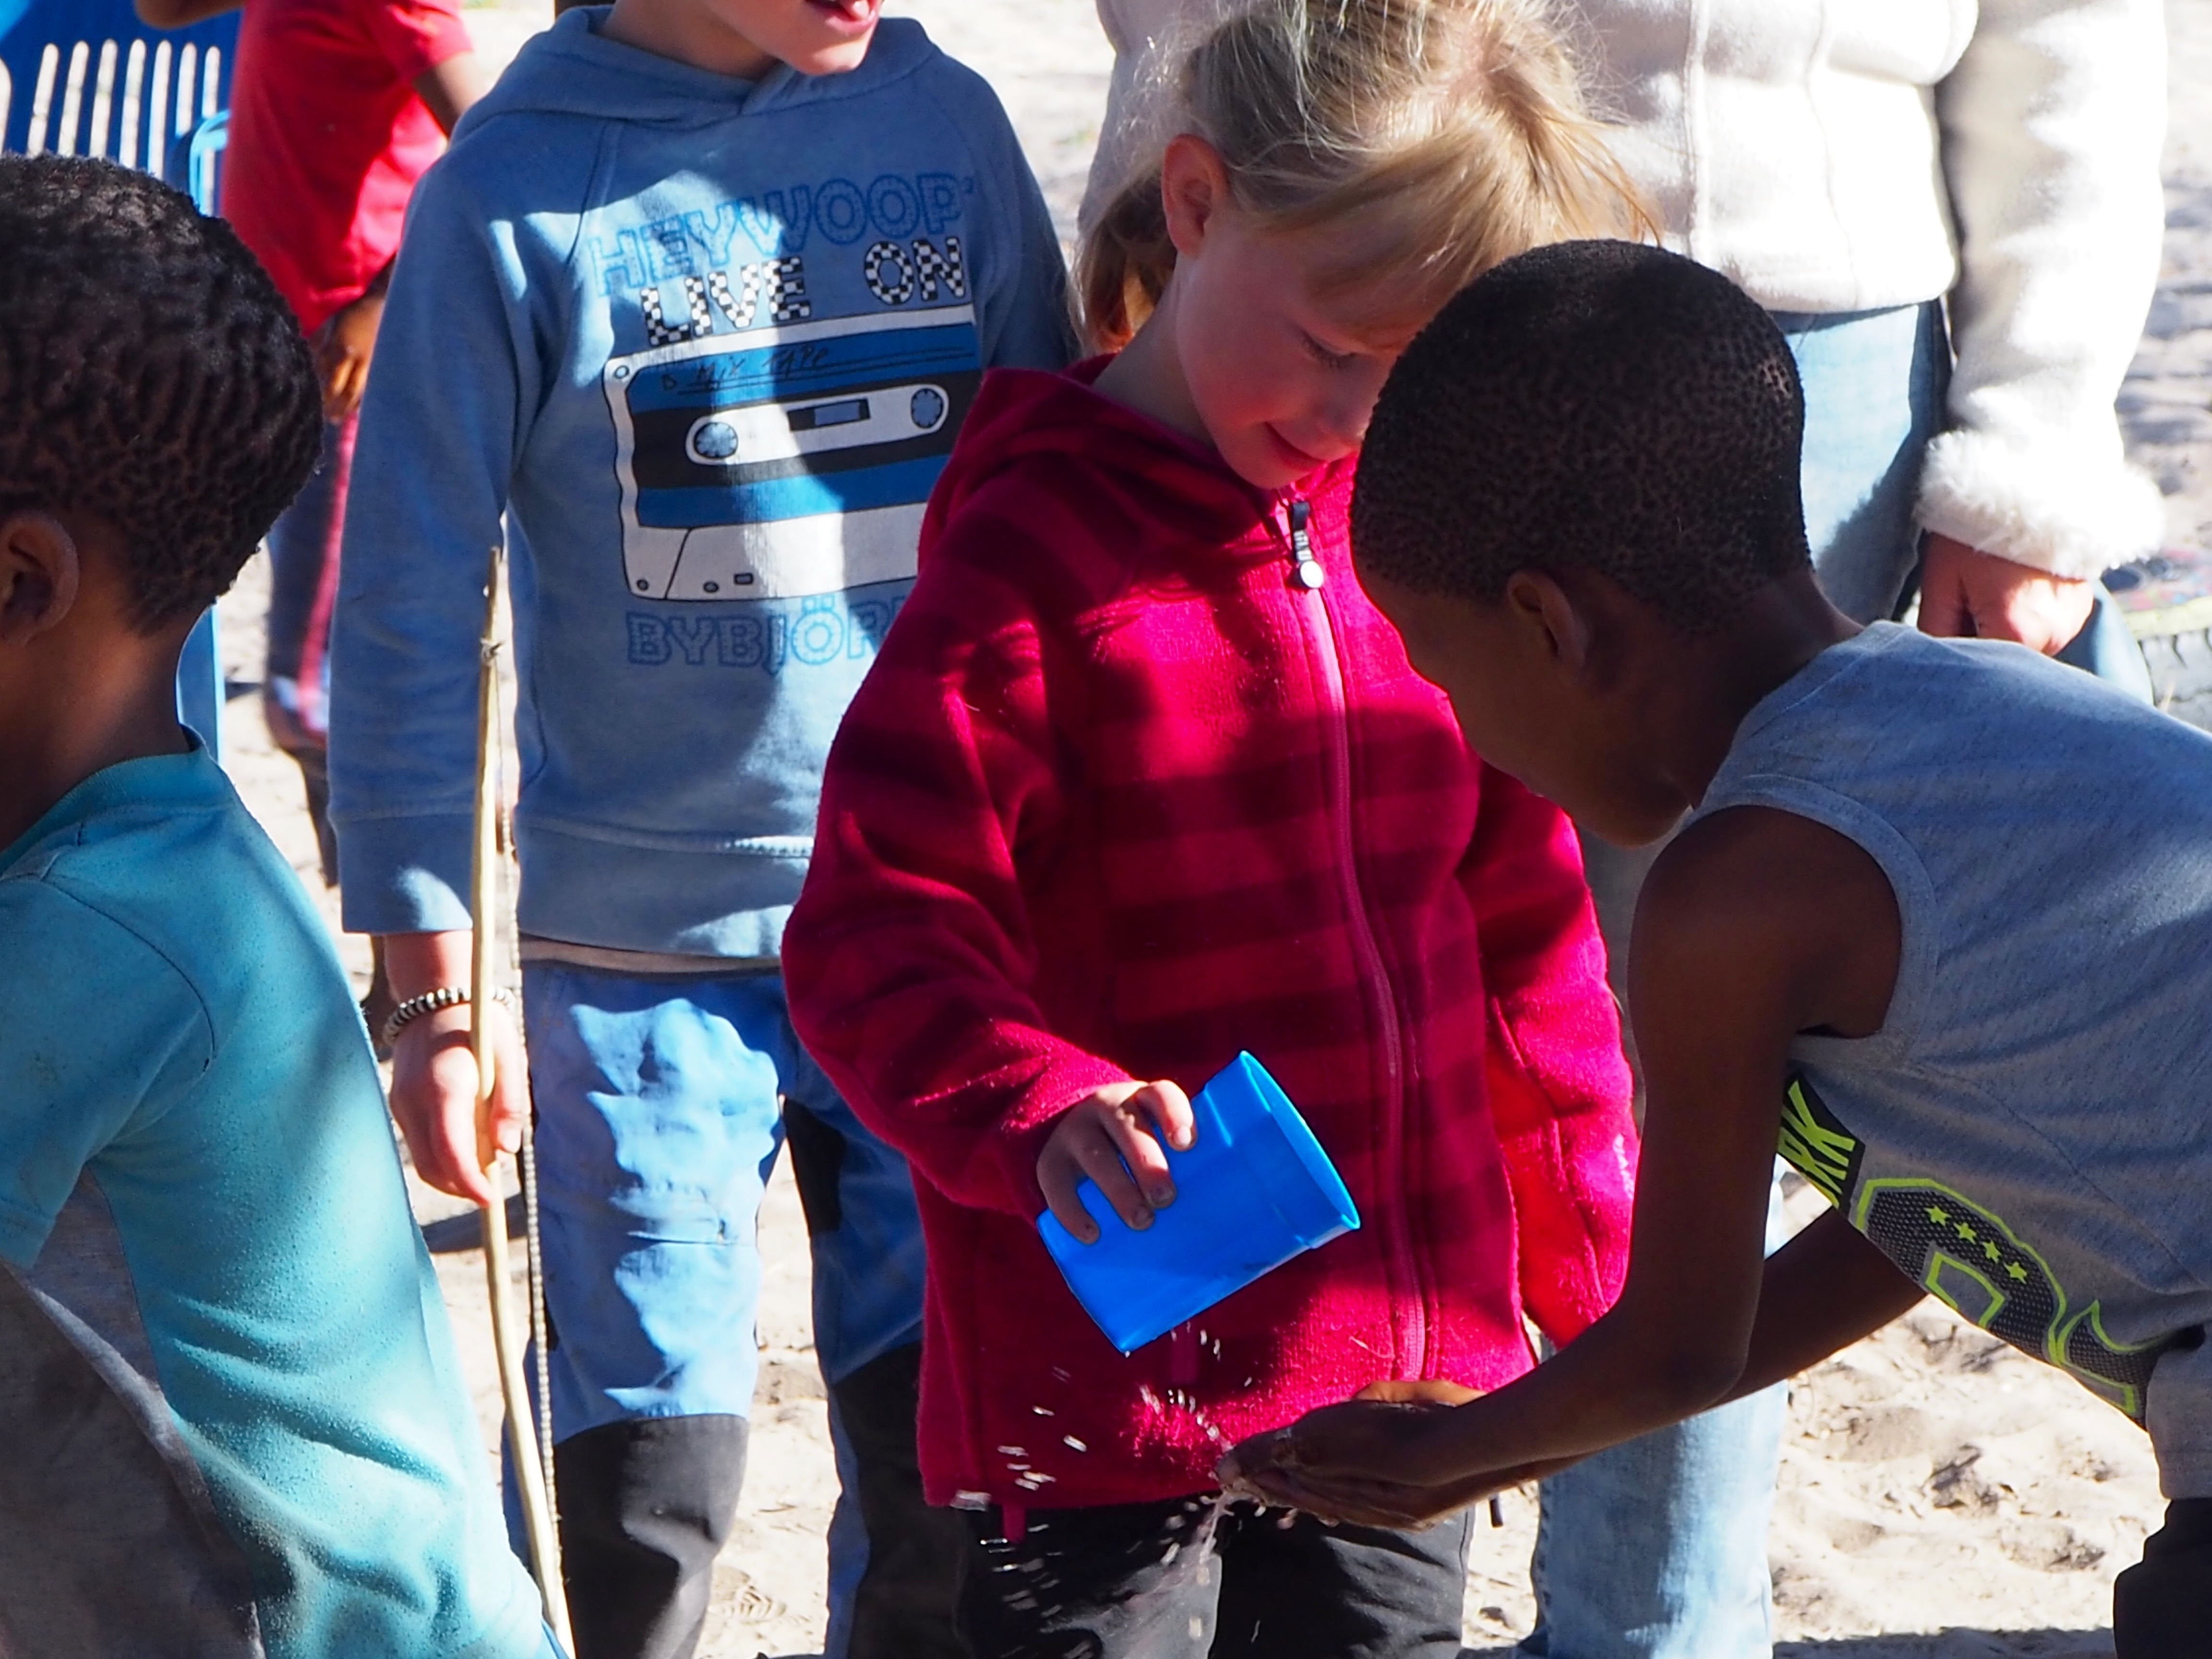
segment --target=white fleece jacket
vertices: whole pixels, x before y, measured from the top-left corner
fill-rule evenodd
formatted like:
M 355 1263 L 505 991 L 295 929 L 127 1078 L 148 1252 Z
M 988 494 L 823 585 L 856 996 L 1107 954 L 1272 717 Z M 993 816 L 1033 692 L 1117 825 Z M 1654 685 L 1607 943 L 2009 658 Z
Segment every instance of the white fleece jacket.
M 1566 0 L 1564 21 L 1584 53 L 1592 98 L 1619 123 L 1613 143 L 1675 247 L 1730 276 L 1771 310 L 1836 314 L 1948 298 L 1955 362 L 1946 429 L 1927 452 L 1917 514 L 1924 527 L 2056 575 L 2088 576 L 2158 547 L 2165 519 L 2155 485 L 2126 463 L 2113 406 L 2157 281 L 2164 217 L 2159 160 L 2165 123 L 2165 37 L 2160 0 Z M 1085 217 L 1125 180 L 1159 135 L 1133 106 L 1145 44 L 1188 33 L 1224 9 L 1221 0 L 1097 0 L 1102 23 L 1121 57 Z

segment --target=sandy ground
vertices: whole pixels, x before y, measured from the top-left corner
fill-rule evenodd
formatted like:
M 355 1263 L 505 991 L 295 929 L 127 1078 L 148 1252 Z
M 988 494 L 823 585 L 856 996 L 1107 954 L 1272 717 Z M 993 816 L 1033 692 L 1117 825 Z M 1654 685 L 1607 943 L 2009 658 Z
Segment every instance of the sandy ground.
M 2069 1382 L 1929 1304 L 1796 1384 L 1771 1540 L 1780 1654 L 1878 1659 L 2109 1655 L 2109 1587 L 2161 1512 L 2148 1444 L 2132 1425 Z M 779 1173 L 761 1220 L 767 1277 L 760 1326 L 763 1366 L 749 1479 L 736 1534 L 718 1569 L 714 1606 L 702 1651 L 709 1659 L 814 1654 L 823 1640 L 823 1539 L 836 1488 L 809 1328 L 804 1231 L 788 1176 Z M 2163 283 L 2122 403 L 2133 450 L 2172 497 L 2171 534 L 2177 547 L 2212 546 L 2212 0 L 2170 0 L 2175 120 L 2168 150 L 2170 228 Z M 922 18 L 942 43 L 990 76 L 1011 111 L 1064 229 L 1072 223 L 1103 100 L 1109 58 L 1087 0 L 892 0 L 892 9 Z M 226 758 L 247 799 L 311 886 L 320 889 L 295 773 L 269 746 L 255 696 L 267 574 L 258 561 L 225 608 L 224 659 L 233 684 Z M 1470 1567 L 1465 1637 L 1475 1654 L 1501 1653 L 1532 1621 L 1526 1566 L 1535 1518 L 1532 1496 L 1508 1495 L 1503 1529 L 1479 1531 Z M 491 1447 L 499 1426 L 480 1255 L 441 1256 L 441 1271 Z M 485 54 L 503 62 L 545 16 L 545 7 L 516 0 L 468 12 Z M 455 1202 L 418 1188 L 425 1220 L 453 1212 Z M 359 939 L 343 941 L 357 977 L 368 959 Z M 1820 1206 L 1802 1190 L 1792 1200 L 1802 1220 Z

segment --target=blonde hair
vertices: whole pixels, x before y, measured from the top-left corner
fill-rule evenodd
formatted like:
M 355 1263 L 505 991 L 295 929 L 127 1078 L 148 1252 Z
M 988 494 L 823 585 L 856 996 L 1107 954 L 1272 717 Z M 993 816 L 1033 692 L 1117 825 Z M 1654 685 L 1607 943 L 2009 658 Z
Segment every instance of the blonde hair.
M 1569 52 L 1538 0 L 1260 0 L 1223 20 L 1165 73 L 1152 65 L 1150 121 L 1154 134 L 1187 132 L 1204 139 L 1222 158 L 1234 202 L 1270 231 L 1342 228 L 1346 258 L 1323 277 L 1328 287 L 1349 287 L 1382 274 L 1411 278 L 1438 304 L 1492 265 L 1542 243 L 1573 238 L 1650 234 L 1650 222 L 1585 106 Z M 1077 277 L 1087 330 L 1100 349 L 1122 345 L 1157 306 L 1176 261 L 1161 196 L 1162 137 L 1150 149 L 1152 163 L 1113 196 L 1083 244 Z

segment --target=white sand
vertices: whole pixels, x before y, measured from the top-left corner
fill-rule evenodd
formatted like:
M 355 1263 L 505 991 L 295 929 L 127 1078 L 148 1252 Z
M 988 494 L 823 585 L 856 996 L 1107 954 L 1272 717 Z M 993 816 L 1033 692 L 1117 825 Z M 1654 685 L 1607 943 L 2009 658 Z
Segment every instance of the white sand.
M 1797 1383 L 1771 1540 L 1780 1653 L 1872 1659 L 2109 1654 L 2109 1586 L 2161 1513 L 2148 1443 L 2133 1426 L 2065 1378 L 1967 1328 L 1931 1304 Z M 761 1222 L 767 1281 L 761 1320 L 763 1370 L 749 1479 L 736 1535 L 718 1569 L 715 1605 L 702 1653 L 711 1659 L 814 1653 L 823 1638 L 823 1538 L 836 1487 L 809 1331 L 804 1227 L 787 1176 L 779 1174 Z M 2171 533 L 2179 544 L 2212 542 L 2212 0 L 2172 0 L 2174 119 L 2167 167 L 2172 216 L 2165 281 L 2123 404 L 2134 450 L 2174 498 Z M 1015 118 L 1064 230 L 1072 221 L 1103 97 L 1108 58 L 1088 0 L 891 0 L 993 80 Z M 1526 1565 L 1535 1512 L 1528 1496 L 1508 1496 L 1504 1529 L 1479 1531 L 1469 1578 L 1466 1638 L 1476 1650 L 1499 1649 L 1530 1625 Z M 313 848 L 290 764 L 270 750 L 252 696 L 230 705 L 230 765 L 249 801 L 313 887 Z M 442 1257 L 441 1267 L 491 1445 L 498 1424 L 479 1257 Z M 225 659 L 234 681 L 257 681 L 266 570 L 258 561 L 226 609 Z M 545 7 L 517 0 L 468 13 L 485 53 L 503 61 L 545 15 Z M 423 1216 L 449 1214 L 456 1204 L 423 1191 Z M 361 972 L 367 952 L 348 939 L 347 961 Z M 1820 1201 L 1801 1191 L 1792 1206 L 1809 1215 Z

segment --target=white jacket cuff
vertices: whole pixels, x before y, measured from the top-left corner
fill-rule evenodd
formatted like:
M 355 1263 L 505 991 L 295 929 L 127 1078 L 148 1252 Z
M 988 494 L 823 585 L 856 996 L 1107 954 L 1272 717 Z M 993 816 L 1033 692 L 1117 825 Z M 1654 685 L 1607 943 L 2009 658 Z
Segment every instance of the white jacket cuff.
M 2165 513 L 2160 492 L 2150 477 L 2121 460 L 2022 447 L 1984 434 L 1957 429 L 1937 436 L 1926 451 L 1916 517 L 1924 529 L 2055 576 L 2085 580 L 2157 550 L 2164 540 Z

